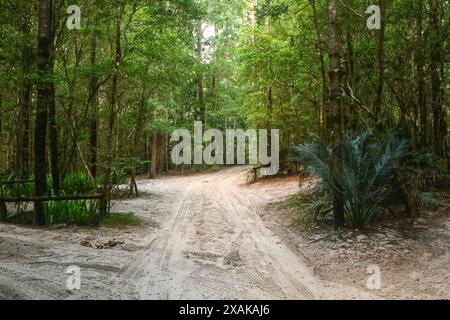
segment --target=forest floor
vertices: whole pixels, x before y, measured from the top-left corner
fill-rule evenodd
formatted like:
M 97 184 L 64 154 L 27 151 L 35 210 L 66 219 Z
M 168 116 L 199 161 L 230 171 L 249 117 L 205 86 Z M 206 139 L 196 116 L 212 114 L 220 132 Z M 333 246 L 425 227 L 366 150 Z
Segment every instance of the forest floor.
M 123 230 L 73 227 L 43 228 L 22 227 L 9 224 L 0 225 L 0 298 L 7 299 L 349 299 L 394 298 L 450 298 L 449 283 L 450 269 L 450 220 L 448 211 L 443 210 L 432 217 L 419 220 L 410 237 L 394 228 L 368 235 L 348 234 L 338 241 L 322 234 L 302 235 L 292 223 L 294 212 L 291 208 L 282 210 L 275 204 L 300 191 L 296 177 L 271 179 L 250 185 L 245 184 L 246 167 L 233 167 L 214 173 L 163 177 L 153 180 L 141 180 L 137 183 L 142 194 L 139 198 L 118 201 L 113 210 L 119 212 L 135 212 L 144 222 L 141 226 Z M 368 264 L 378 264 L 381 270 L 382 290 L 369 291 L 366 286 Z M 67 291 L 66 284 L 69 275 L 64 272 L 72 264 L 81 268 L 81 290 Z

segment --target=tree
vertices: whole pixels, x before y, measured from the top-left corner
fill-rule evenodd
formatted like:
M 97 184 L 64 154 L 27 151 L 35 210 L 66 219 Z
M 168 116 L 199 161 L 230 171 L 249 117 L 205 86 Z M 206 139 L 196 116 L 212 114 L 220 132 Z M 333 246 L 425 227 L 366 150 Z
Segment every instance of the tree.
M 326 128 L 327 120 L 326 107 L 328 103 L 328 84 L 326 76 L 326 69 L 324 55 L 325 57 L 323 46 L 324 42 L 321 29 L 319 23 L 319 19 L 316 4 L 316 0 L 309 0 L 309 3 L 312 9 L 313 20 L 314 22 L 315 31 L 317 35 L 317 46 L 319 53 L 320 69 L 321 73 L 322 85 L 321 89 L 322 91 L 322 99 L 320 107 L 319 115 L 320 131 L 322 139 L 326 140 L 327 132 L 327 126 Z
M 203 54 L 203 47 L 202 43 L 203 39 L 203 21 L 199 20 L 195 31 L 196 33 L 196 52 L 198 60 L 199 65 L 199 69 L 197 77 L 198 77 L 197 82 L 197 96 L 198 106 L 196 110 L 196 120 L 201 121 L 205 124 L 205 119 L 206 111 L 205 107 L 204 88 L 203 79 L 204 77 L 202 72 Z
M 376 97 L 375 104 L 374 117 L 378 119 L 380 115 L 382 108 L 383 96 L 384 88 L 385 66 L 385 38 L 386 16 L 386 0 L 379 0 L 380 14 L 381 24 L 378 37 L 378 51 L 377 55 L 378 65 L 378 77 Z
M 51 26 L 50 24 L 51 31 L 49 47 L 49 52 L 50 56 L 49 61 L 50 64 L 49 68 L 51 72 L 51 78 L 49 78 L 49 88 L 50 90 L 48 100 L 48 116 L 50 157 L 51 167 L 52 183 L 53 191 L 57 194 L 60 190 L 60 176 L 59 165 L 58 142 L 58 132 L 56 114 L 56 89 L 53 77 L 53 72 L 55 61 L 56 50 L 55 49 L 55 36 L 57 25 L 57 13 L 55 12 L 57 8 L 61 8 L 61 3 L 57 7 L 53 2 L 51 5 Z
M 341 188 L 338 182 L 338 177 L 341 173 L 342 169 L 341 158 L 342 126 L 341 103 L 341 76 L 342 72 L 341 61 L 341 42 L 339 30 L 338 12 L 339 0 L 329 0 L 329 48 L 330 70 L 330 87 L 329 120 L 330 136 L 332 149 L 331 164 L 331 172 L 334 178 L 333 208 L 334 216 L 334 227 L 338 229 L 343 227 L 345 223 L 344 210 L 344 206 Z
M 423 44 L 424 46 L 423 23 L 423 17 L 424 5 L 423 0 L 418 0 L 416 6 L 416 47 L 415 60 L 417 76 L 417 104 L 416 108 L 420 118 L 419 122 L 421 130 L 420 131 L 420 147 L 427 147 L 428 135 L 428 114 L 426 97 L 424 61 L 424 51 Z
M 31 43 L 27 39 L 31 29 L 31 17 L 27 14 L 21 17 L 21 29 L 24 39 L 22 43 L 22 75 L 21 104 L 20 114 L 21 134 L 19 159 L 19 174 L 21 178 L 25 180 L 29 177 L 30 153 L 30 129 L 32 106 L 32 89 L 33 85 L 31 80 L 29 79 L 34 63 L 34 51 Z
M 431 36 L 430 57 L 431 90 L 431 98 L 433 118 L 434 148 L 435 153 L 440 156 L 444 156 L 446 147 L 447 133 L 445 114 L 443 107 L 443 100 L 442 77 L 441 68 L 443 64 L 442 59 L 442 49 L 441 28 L 442 20 L 438 1 L 434 0 L 429 0 L 430 12 L 430 28 L 432 32 Z
M 39 0 L 38 40 L 37 61 L 37 68 L 40 78 L 37 87 L 37 101 L 35 127 L 35 141 L 34 146 L 35 170 L 35 196 L 44 196 L 47 192 L 47 183 L 46 178 L 47 168 L 46 164 L 47 126 L 47 122 L 48 114 L 47 110 L 52 90 L 52 78 L 51 47 L 53 39 L 52 24 L 52 0 Z M 34 222 L 37 226 L 45 224 L 45 216 L 43 203 L 37 201 L 35 204 L 35 213 Z
M 340 142 L 343 136 L 354 136 L 371 128 L 378 139 L 391 129 L 396 129 L 415 146 L 413 151 L 430 151 L 437 155 L 436 162 L 442 162 L 448 152 L 447 106 L 448 102 L 449 21 L 450 5 L 448 1 L 417 0 L 412 8 L 410 0 L 380 1 L 382 30 L 368 31 L 366 24 L 367 3 L 359 1 L 303 0 L 263 0 L 259 1 L 181 0 L 157 1 L 127 0 L 78 1 L 82 14 L 81 30 L 68 30 L 65 25 L 66 2 L 40 1 L 37 7 L 24 0 L 0 2 L 0 85 L 1 89 L 0 176 L 8 176 L 15 171 L 23 178 L 33 176 L 29 169 L 34 167 L 38 196 L 52 190 L 57 193 L 67 176 L 82 172 L 96 185 L 104 183 L 108 198 L 118 175 L 131 176 L 131 185 L 135 188 L 135 176 L 145 173 L 157 174 L 160 170 L 181 169 L 170 162 L 169 133 L 178 128 L 193 130 L 193 120 L 202 120 L 207 128 L 280 128 L 281 161 L 288 164 L 293 146 L 313 141 L 316 134 L 333 150 L 333 172 L 340 175 Z M 335 224 L 338 229 L 345 223 L 338 185 L 335 194 Z M 44 188 L 49 173 L 54 184 Z M 412 9 L 414 21 L 404 15 Z M 37 217 L 42 218 L 39 203 Z
M 94 72 L 97 62 L 97 35 L 95 30 L 91 32 L 91 48 L 90 61 L 92 69 L 92 74 L 90 78 L 89 87 L 89 91 L 88 104 L 90 108 L 90 131 L 89 129 L 90 137 L 90 168 L 91 174 L 94 179 L 97 177 L 97 164 L 98 158 L 97 154 L 98 144 L 98 128 L 99 116 L 98 103 L 99 105 L 98 96 L 98 80 L 95 70 Z

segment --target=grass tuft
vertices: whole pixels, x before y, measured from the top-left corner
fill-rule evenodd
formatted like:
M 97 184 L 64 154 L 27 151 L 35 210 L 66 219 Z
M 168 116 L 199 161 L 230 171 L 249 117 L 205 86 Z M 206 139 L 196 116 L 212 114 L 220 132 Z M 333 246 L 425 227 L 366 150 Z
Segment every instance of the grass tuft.
M 118 229 L 125 229 L 134 227 L 142 225 L 142 220 L 133 213 L 131 212 L 127 212 L 129 213 L 113 213 L 107 216 L 104 223 L 106 227 Z

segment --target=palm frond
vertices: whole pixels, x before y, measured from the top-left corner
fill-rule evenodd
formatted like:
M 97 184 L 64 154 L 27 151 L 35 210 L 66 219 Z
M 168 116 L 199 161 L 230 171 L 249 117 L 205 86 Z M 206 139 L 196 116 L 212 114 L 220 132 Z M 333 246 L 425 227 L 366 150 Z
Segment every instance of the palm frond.
M 353 139 L 345 134 L 341 147 L 341 171 L 338 176 L 333 177 L 330 166 L 331 151 L 329 147 L 320 143 L 296 146 L 295 151 L 298 161 L 313 168 L 315 172 L 321 176 L 330 194 L 336 186 L 333 178 L 337 180 L 344 198 L 344 204 L 348 221 L 353 228 L 361 228 L 367 226 L 380 211 L 380 207 L 390 192 L 389 185 L 395 170 L 399 165 L 399 161 L 408 153 L 409 144 L 406 140 L 399 138 L 395 132 L 388 133 L 381 141 L 375 139 L 372 133 L 368 131 Z

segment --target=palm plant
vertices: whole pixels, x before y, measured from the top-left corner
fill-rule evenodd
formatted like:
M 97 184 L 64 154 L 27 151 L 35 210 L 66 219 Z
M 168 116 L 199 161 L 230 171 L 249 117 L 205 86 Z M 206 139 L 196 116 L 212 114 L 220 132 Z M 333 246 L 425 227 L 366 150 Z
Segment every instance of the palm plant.
M 407 141 L 398 137 L 394 132 L 387 134 L 382 140 L 376 140 L 370 132 L 365 132 L 353 140 L 349 135 L 345 135 L 341 146 L 342 164 L 342 170 L 337 177 L 332 176 L 330 167 L 331 151 L 326 145 L 319 143 L 298 146 L 295 148 L 296 160 L 306 165 L 311 173 L 318 174 L 323 179 L 323 183 L 330 195 L 334 188 L 339 188 L 343 195 L 347 221 L 354 228 L 364 228 L 380 213 L 380 206 L 392 191 L 390 184 L 394 171 L 398 168 L 400 160 L 408 153 L 409 145 Z M 337 183 L 335 184 L 332 178 L 336 178 Z

